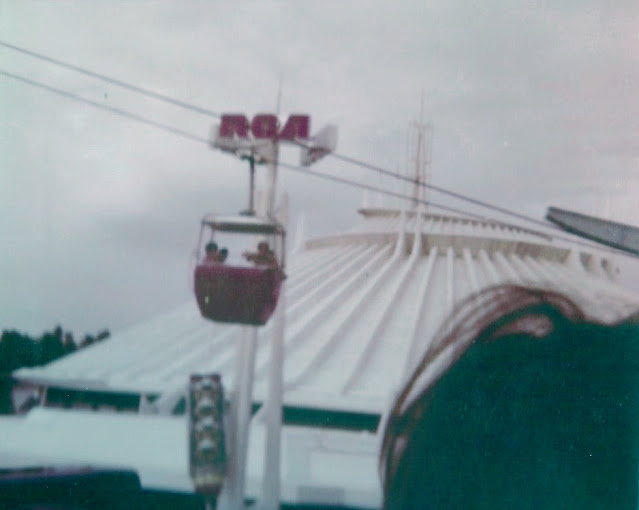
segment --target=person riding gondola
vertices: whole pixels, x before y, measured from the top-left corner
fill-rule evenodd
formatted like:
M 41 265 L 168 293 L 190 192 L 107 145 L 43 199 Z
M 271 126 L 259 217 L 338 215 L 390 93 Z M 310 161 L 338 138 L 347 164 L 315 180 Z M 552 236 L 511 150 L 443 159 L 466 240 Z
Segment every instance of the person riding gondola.
M 285 232 L 282 226 L 270 219 L 239 217 L 217 217 L 207 216 L 202 222 L 202 229 L 211 229 L 209 241 L 205 246 L 206 255 L 194 270 L 194 289 L 198 305 L 203 316 L 212 321 L 260 326 L 265 325 L 275 309 L 278 301 L 281 283 L 285 279 L 283 250 Z M 263 239 L 255 252 L 243 252 L 244 263 L 235 260 L 227 261 L 228 249 L 220 248 L 213 241 L 215 233 L 223 233 L 257 236 Z M 270 242 L 276 243 L 272 250 L 265 238 L 267 235 Z M 204 237 L 201 231 L 200 240 Z
M 228 248 L 223 248 L 218 250 L 218 246 L 215 242 L 211 242 L 206 245 L 205 250 L 205 257 L 203 263 L 208 265 L 213 264 L 224 263 L 228 256 Z
M 205 251 L 204 264 L 212 264 L 217 263 L 218 259 L 218 245 L 214 242 L 208 242 L 205 247 Z
M 262 241 L 258 243 L 257 252 L 244 252 L 243 255 L 245 259 L 252 262 L 257 266 L 265 266 L 273 268 L 278 268 L 278 263 L 274 253 L 270 248 L 268 243 L 266 241 Z

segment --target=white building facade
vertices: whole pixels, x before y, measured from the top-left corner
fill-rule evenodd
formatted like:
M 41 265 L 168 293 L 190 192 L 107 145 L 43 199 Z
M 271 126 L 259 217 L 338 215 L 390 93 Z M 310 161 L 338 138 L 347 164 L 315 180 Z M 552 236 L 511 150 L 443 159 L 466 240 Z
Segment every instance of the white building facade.
M 348 232 L 308 240 L 291 258 L 286 283 L 284 393 L 284 422 L 282 440 L 281 501 L 291 504 L 319 504 L 361 508 L 379 508 L 381 496 L 377 466 L 383 421 L 396 394 L 427 349 L 443 320 L 468 296 L 490 286 L 508 283 L 556 289 L 569 294 L 589 315 L 605 321 L 622 319 L 639 309 L 639 296 L 614 283 L 614 263 L 605 252 L 564 241 L 556 242 L 550 235 L 499 222 L 383 208 L 360 209 L 360 222 Z M 23 385 L 42 389 L 44 406 L 1 426 L 13 460 L 40 458 L 137 468 L 144 486 L 184 492 L 192 491 L 187 468 L 186 417 L 182 398 L 190 373 L 219 373 L 226 388 L 233 389 L 236 346 L 243 333 L 243 326 L 213 323 L 201 318 L 195 300 L 165 315 L 114 334 L 110 339 L 43 367 L 21 369 L 13 375 Z M 254 392 L 254 411 L 250 433 L 246 496 L 253 499 L 260 493 L 265 435 L 262 404 L 267 394 L 272 322 L 259 329 Z M 55 444 L 35 443 L 21 439 L 44 423 Z M 59 407 L 77 407 L 80 401 L 84 410 L 66 410 Z

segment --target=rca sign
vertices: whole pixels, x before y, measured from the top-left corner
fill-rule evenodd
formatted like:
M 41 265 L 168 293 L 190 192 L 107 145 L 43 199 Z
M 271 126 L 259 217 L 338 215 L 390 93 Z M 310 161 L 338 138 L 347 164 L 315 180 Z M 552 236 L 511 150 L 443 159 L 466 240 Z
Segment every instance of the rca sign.
M 279 142 L 298 143 L 301 147 L 301 164 L 307 166 L 335 150 L 337 141 L 337 127 L 333 125 L 328 125 L 311 137 L 310 132 L 310 116 L 298 114 L 290 115 L 282 128 L 277 116 L 273 114 L 259 114 L 255 116 L 251 120 L 242 114 L 223 114 L 221 118 L 221 124 L 212 127 L 210 142 L 214 148 L 233 153 L 240 158 L 251 157 L 258 163 L 266 163 L 274 161 L 276 152 L 274 148 Z
M 276 139 L 290 141 L 294 141 L 297 139 L 306 139 L 309 137 L 310 125 L 310 117 L 307 115 L 291 115 L 282 129 L 279 131 L 279 122 L 277 116 L 273 114 L 259 114 L 254 117 L 250 123 L 246 116 L 239 114 L 227 114 L 222 116 L 219 131 L 219 136 L 225 138 L 248 138 L 250 133 L 254 139 Z

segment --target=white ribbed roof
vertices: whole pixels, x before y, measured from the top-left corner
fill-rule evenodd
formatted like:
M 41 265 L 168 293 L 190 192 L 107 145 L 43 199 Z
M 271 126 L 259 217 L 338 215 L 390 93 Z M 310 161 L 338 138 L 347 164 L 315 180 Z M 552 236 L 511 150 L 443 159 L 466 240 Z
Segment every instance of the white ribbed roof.
M 319 504 L 362 508 L 380 508 L 381 490 L 377 469 L 380 434 L 373 431 L 403 381 L 427 347 L 439 325 L 461 299 L 486 286 L 509 282 L 556 288 L 568 293 L 591 314 L 611 321 L 639 309 L 639 297 L 611 282 L 612 265 L 597 253 L 555 243 L 546 235 L 506 224 L 433 215 L 402 214 L 395 210 L 362 210 L 362 221 L 349 232 L 308 241 L 292 258 L 286 282 L 285 383 L 281 459 L 281 502 L 306 505 Z M 191 373 L 219 371 L 227 388 L 232 388 L 236 346 L 244 330 L 239 326 L 213 323 L 202 319 L 194 300 L 169 313 L 115 334 L 108 340 L 45 366 L 17 371 L 17 377 L 55 387 L 156 394 L 164 392 L 164 412 L 180 397 Z M 15 420 L 0 420 L 0 435 L 7 439 L 3 452 L 12 465 L 30 465 L 47 461 L 135 467 L 146 487 L 189 491 L 191 486 L 185 463 L 187 452 L 185 417 L 148 416 L 39 409 Z M 245 496 L 260 497 L 266 438 L 262 408 L 251 420 Z M 256 401 L 265 399 L 272 323 L 259 329 L 255 389 Z M 363 417 L 366 426 L 322 428 L 341 414 L 331 411 L 349 411 L 348 417 Z M 303 416 L 313 415 L 307 408 L 323 409 L 317 422 L 287 420 L 287 410 L 301 407 Z M 157 451 L 172 452 L 175 462 L 157 457 Z M 40 446 L 43 427 L 47 429 L 47 448 Z M 128 437 L 141 438 L 132 449 Z M 157 432 L 146 437 L 146 427 Z
M 587 312 L 607 320 L 619 318 L 639 308 L 639 296 L 614 284 L 608 275 L 611 265 L 596 252 L 553 242 L 547 235 L 507 224 L 428 214 L 420 215 L 390 210 L 363 209 L 360 224 L 345 233 L 310 240 L 291 259 L 286 282 L 285 385 L 285 405 L 375 413 L 383 413 L 400 383 L 427 346 L 441 322 L 460 300 L 483 287 L 506 282 L 550 286 L 568 292 Z M 220 372 L 227 387 L 232 385 L 235 349 L 243 330 L 240 326 L 212 323 L 201 318 L 194 300 L 169 313 L 113 335 L 110 339 L 43 367 L 18 370 L 16 377 L 58 387 L 155 394 L 184 387 L 191 372 Z M 265 398 L 272 323 L 259 330 L 255 387 L 256 401 Z

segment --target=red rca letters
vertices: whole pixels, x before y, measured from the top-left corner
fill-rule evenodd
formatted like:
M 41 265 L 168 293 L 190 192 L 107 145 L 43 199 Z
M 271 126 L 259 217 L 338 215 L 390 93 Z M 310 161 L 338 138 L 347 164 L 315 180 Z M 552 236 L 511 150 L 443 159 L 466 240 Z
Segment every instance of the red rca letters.
M 272 114 L 259 114 L 254 117 L 250 123 L 248 118 L 241 114 L 224 114 L 221 118 L 221 123 L 218 136 L 231 138 L 235 136 L 239 138 L 248 138 L 250 132 L 255 139 L 272 139 L 277 138 L 281 140 L 293 141 L 296 139 L 309 139 L 310 117 L 307 115 L 291 115 L 282 129 L 278 132 L 279 124 L 277 116 Z

